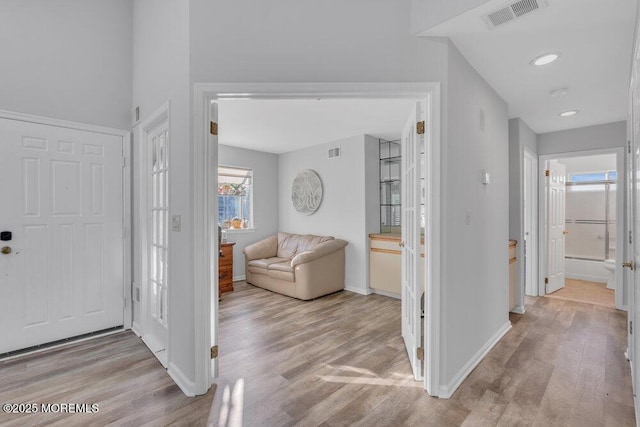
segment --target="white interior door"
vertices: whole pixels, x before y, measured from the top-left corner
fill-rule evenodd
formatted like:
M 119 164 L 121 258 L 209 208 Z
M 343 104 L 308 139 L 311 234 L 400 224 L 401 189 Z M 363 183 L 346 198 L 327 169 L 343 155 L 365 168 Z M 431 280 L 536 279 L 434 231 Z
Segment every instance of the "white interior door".
M 402 134 L 401 149 L 402 178 L 401 183 L 402 213 L 402 284 L 401 295 L 402 317 L 402 334 L 407 350 L 414 375 L 417 380 L 422 378 L 422 364 L 418 355 L 419 347 L 422 351 L 421 317 L 420 302 L 421 295 L 420 272 L 420 214 L 421 192 L 420 180 L 421 176 L 420 150 L 425 135 L 417 133 L 417 123 L 422 120 L 421 104 L 416 102 L 416 107 L 412 112 Z
M 633 369 L 632 373 L 633 377 L 632 383 L 637 397 L 637 390 L 640 378 L 640 372 L 637 362 L 640 351 L 640 339 L 636 338 L 637 334 L 637 328 L 640 323 L 640 275 L 636 271 L 640 262 L 640 163 L 640 116 L 640 96 L 639 92 L 640 88 L 636 83 L 632 96 L 633 101 L 632 124 L 629 152 L 628 190 L 630 194 L 630 211 L 631 217 L 629 222 L 630 238 L 629 251 L 625 260 L 629 290 L 630 317 L 629 334 L 630 340 L 629 344 Z M 634 68 L 634 75 L 638 72 Z
M 637 237 L 637 231 L 635 222 L 637 217 L 637 210 L 636 187 L 638 183 L 634 181 L 636 160 L 634 153 L 635 148 L 633 142 L 634 138 L 633 127 L 634 120 L 633 113 L 634 106 L 633 103 L 634 93 L 631 91 L 628 115 L 627 126 L 628 144 L 625 182 L 627 191 L 627 199 L 626 222 L 628 229 L 628 237 L 624 239 L 624 259 L 617 258 L 617 262 L 621 262 L 625 260 L 631 260 L 635 251 L 633 242 Z M 623 271 L 624 284 L 628 287 L 628 323 L 631 324 L 636 316 L 636 294 L 635 277 L 634 270 L 626 267 Z M 637 387 L 636 380 L 636 372 L 637 368 L 635 360 L 636 351 L 635 347 L 637 344 L 630 325 L 628 328 L 628 339 L 627 356 L 631 363 L 632 377 L 632 385 L 635 396 L 635 391 Z
M 146 222 L 145 226 L 146 230 L 146 269 L 144 290 L 146 321 L 142 339 L 163 365 L 167 367 L 168 329 L 168 285 L 169 225 L 169 194 L 168 190 L 169 160 L 169 138 L 168 119 L 157 124 L 147 132 L 142 142 L 146 147 Z
M 547 179 L 547 236 L 548 253 L 547 274 L 548 282 L 546 285 L 546 293 L 551 293 L 565 287 L 565 210 L 566 188 L 566 166 L 555 161 L 550 161 L 547 169 L 549 172 Z
M 525 257 L 524 268 L 524 276 L 525 284 L 524 289 L 526 295 L 537 295 L 536 288 L 536 282 L 534 278 L 534 255 L 536 252 L 534 243 L 536 238 L 533 233 L 535 205 L 535 187 L 537 168 L 535 164 L 535 158 L 525 150 L 523 158 L 523 184 L 524 188 L 523 195 L 524 225 L 524 248 L 523 252 Z
M 79 335 L 122 325 L 124 321 L 123 216 L 123 138 L 119 136 L 0 118 L 0 231 L 12 231 L 12 240 L 0 242 L 0 246 L 10 248 L 11 252 L 0 256 L 0 354 Z

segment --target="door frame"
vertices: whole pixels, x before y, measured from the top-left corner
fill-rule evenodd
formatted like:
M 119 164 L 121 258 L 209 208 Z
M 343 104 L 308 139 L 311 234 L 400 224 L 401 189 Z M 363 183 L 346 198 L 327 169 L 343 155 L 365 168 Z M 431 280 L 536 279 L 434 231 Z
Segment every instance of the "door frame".
M 428 177 L 427 190 L 427 212 L 425 252 L 432 256 L 425 256 L 426 279 L 424 324 L 425 330 L 424 387 L 430 395 L 437 395 L 439 390 L 440 342 L 440 165 L 441 140 L 440 136 L 441 118 L 440 84 L 429 82 L 412 83 L 230 83 L 226 84 L 198 83 L 194 85 L 193 159 L 194 261 L 194 321 L 195 343 L 195 394 L 204 394 L 210 388 L 214 378 L 218 376 L 217 359 L 211 363 L 210 348 L 217 340 L 218 319 L 217 292 L 218 283 L 217 266 L 217 252 L 214 248 L 217 238 L 217 230 L 212 220 L 217 211 L 217 199 L 215 190 L 217 186 L 217 137 L 209 134 L 209 124 L 212 111 L 211 104 L 217 100 L 230 99 L 315 99 L 319 98 L 402 99 L 427 99 L 427 120 L 433 126 L 426 126 L 429 140 L 425 169 Z
M 129 131 L 112 128 L 53 118 L 4 110 L 0 110 L 0 118 L 51 126 L 116 136 L 122 138 L 122 199 L 123 249 L 122 253 L 123 265 L 123 296 L 124 300 L 123 317 L 123 329 L 131 329 L 133 318 L 132 289 L 132 239 L 131 182 L 132 173 L 131 162 L 131 135 Z
M 137 233 L 140 239 L 139 248 L 140 253 L 139 268 L 140 283 L 136 285 L 140 289 L 139 312 L 139 319 L 136 319 L 136 327 L 133 331 L 141 337 L 148 347 L 148 342 L 144 340 L 149 328 L 148 323 L 148 266 L 149 219 L 148 211 L 149 207 L 149 193 L 148 136 L 159 127 L 166 125 L 169 132 L 169 142 L 166 147 L 166 155 L 169 162 L 169 183 L 171 175 L 171 130 L 170 126 L 171 112 L 171 102 L 167 101 L 155 111 L 136 125 L 137 140 L 136 165 L 139 196 L 137 202 L 137 224 L 139 229 Z M 167 367 L 170 360 L 171 329 L 168 325 L 166 349 L 165 350 Z M 172 300 L 172 287 L 169 283 L 167 299 L 168 305 Z M 171 214 L 171 193 L 170 186 L 167 187 L 169 211 Z M 168 231 L 168 247 L 171 247 L 172 232 Z M 171 319 L 167 316 L 167 324 L 169 325 Z M 171 251 L 169 251 L 169 263 L 171 258 Z
M 598 155 L 603 154 L 616 154 L 617 188 L 616 211 L 616 270 L 615 305 L 617 309 L 628 310 L 627 306 L 623 304 L 624 288 L 622 264 L 617 260 L 624 254 L 624 234 L 627 229 L 625 217 L 626 196 L 627 192 L 625 179 L 620 178 L 625 176 L 626 171 L 624 147 L 615 147 L 592 150 L 588 150 L 542 155 L 538 157 L 538 236 L 539 240 L 538 263 L 538 296 L 547 295 L 544 280 L 547 270 L 547 256 L 548 252 L 545 222 L 547 205 L 545 194 L 546 184 L 544 173 L 547 161 L 568 158 Z
M 524 200 L 524 194 L 528 191 L 527 184 L 531 187 L 531 195 L 529 203 L 523 210 L 523 217 L 530 216 L 531 232 L 528 241 L 530 246 L 525 256 L 524 239 L 524 217 L 522 226 L 523 232 L 523 244 L 520 253 L 524 261 L 521 268 L 523 270 L 518 274 L 523 278 L 525 286 L 520 286 L 522 294 L 517 302 L 524 313 L 524 295 L 537 295 L 538 271 L 537 265 L 538 251 L 537 247 L 539 238 L 538 227 L 538 199 L 537 195 L 538 175 L 538 156 L 534 153 L 525 147 L 522 154 L 523 188 L 523 202 Z M 524 162 L 527 157 L 531 160 L 532 164 L 529 176 L 526 176 L 524 168 Z M 526 263 L 529 269 L 524 268 Z M 528 275 L 531 280 L 526 280 Z

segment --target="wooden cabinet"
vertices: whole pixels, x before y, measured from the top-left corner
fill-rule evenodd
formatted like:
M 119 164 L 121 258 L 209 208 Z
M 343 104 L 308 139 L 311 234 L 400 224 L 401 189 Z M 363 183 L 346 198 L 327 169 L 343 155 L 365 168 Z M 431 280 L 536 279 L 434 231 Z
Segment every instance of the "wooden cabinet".
M 509 241 L 509 311 L 513 310 L 516 305 L 516 243 L 518 243 L 514 240 Z
M 226 242 L 221 244 L 221 252 L 219 258 L 219 293 L 221 294 L 225 292 L 233 291 L 233 250 L 234 242 Z

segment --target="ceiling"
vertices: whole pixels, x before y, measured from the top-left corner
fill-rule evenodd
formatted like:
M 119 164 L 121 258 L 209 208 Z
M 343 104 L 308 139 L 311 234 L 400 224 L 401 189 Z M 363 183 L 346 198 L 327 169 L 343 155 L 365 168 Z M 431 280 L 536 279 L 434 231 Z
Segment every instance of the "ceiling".
M 548 7 L 532 12 L 492 30 L 487 28 L 482 16 L 511 2 L 493 0 L 420 34 L 424 36 L 448 36 L 471 64 L 508 104 L 510 117 L 523 119 L 537 134 L 623 120 L 626 116 L 637 0 L 547 0 Z M 554 63 L 540 67 L 529 65 L 532 59 L 544 53 L 560 51 L 562 56 Z M 550 95 L 551 90 L 567 87 L 569 91 L 565 97 L 557 98 Z M 559 117 L 559 113 L 568 110 L 581 110 L 577 115 L 565 118 Z
M 399 99 L 282 99 L 278 100 L 219 100 L 219 144 L 279 154 L 349 137 L 366 134 L 379 138 L 391 140 L 399 139 L 402 130 L 415 104 L 413 100 Z

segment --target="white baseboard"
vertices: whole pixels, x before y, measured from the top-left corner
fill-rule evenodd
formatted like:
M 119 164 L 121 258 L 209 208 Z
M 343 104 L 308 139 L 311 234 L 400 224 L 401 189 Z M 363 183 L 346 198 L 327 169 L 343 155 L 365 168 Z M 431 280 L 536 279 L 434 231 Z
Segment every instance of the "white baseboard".
M 242 275 L 238 276 L 234 276 L 232 279 L 233 282 L 239 281 L 243 281 L 246 280 L 246 275 Z
M 134 321 L 132 324 L 132 328 L 131 328 L 134 333 L 139 337 L 143 336 L 142 335 L 141 329 L 139 325 Z
M 525 312 L 525 307 L 523 306 L 517 306 L 510 310 L 510 312 L 518 314 L 524 314 Z
M 440 385 L 438 397 L 447 399 L 451 397 L 457 389 L 466 378 L 484 358 L 489 352 L 502 338 L 512 327 L 511 322 L 507 321 L 478 351 L 460 370 L 447 385 Z
M 565 277 L 570 279 L 587 281 L 599 283 L 607 283 L 608 279 L 606 277 L 584 274 L 570 273 L 566 273 Z
M 179 387 L 187 397 L 195 397 L 195 383 L 187 378 L 177 366 L 170 361 L 167 371 L 169 375 Z
M 362 288 L 345 285 L 344 290 L 347 291 L 363 295 L 368 295 L 372 294 L 372 290 L 370 288 L 364 289 Z
M 401 299 L 401 295 L 399 294 L 383 290 L 377 289 L 371 289 L 371 293 L 380 295 L 388 297 L 397 299 Z

